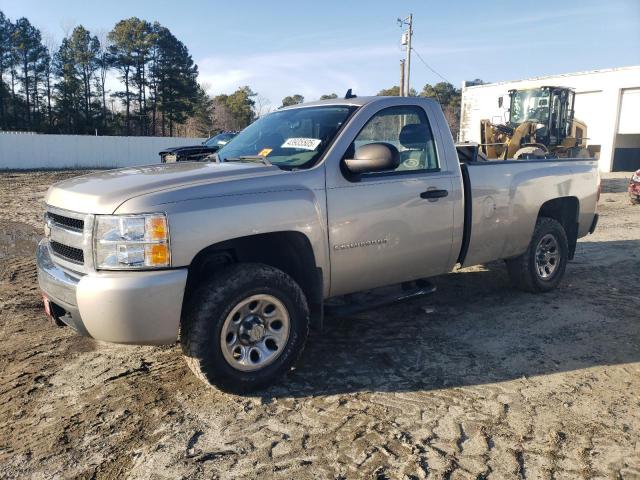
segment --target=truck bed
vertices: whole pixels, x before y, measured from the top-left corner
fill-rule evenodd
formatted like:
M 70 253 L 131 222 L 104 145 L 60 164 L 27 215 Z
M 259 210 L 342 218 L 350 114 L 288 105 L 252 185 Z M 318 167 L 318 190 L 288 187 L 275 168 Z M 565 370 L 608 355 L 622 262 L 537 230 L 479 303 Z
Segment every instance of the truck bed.
M 536 159 L 529 160 L 485 161 L 461 163 L 465 196 L 465 220 L 464 239 L 459 261 L 465 267 L 498 259 L 518 256 L 526 250 L 534 229 L 536 220 L 541 210 L 553 211 L 558 208 L 571 210 L 570 205 L 576 205 L 570 222 L 575 226 L 575 239 L 588 234 L 596 211 L 597 195 L 597 159 Z

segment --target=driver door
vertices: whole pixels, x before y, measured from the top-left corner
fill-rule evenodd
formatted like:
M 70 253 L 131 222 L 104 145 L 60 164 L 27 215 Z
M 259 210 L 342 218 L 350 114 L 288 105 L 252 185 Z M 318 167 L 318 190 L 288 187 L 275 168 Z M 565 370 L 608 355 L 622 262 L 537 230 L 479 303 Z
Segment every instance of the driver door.
M 350 157 L 360 146 L 373 142 L 388 142 L 400 151 L 400 166 L 392 171 L 362 174 L 357 178 L 350 178 L 346 172 L 338 184 L 327 187 L 328 222 L 331 263 L 331 296 L 339 295 L 448 272 L 452 245 L 454 195 L 448 195 L 453 186 L 450 174 L 442 171 L 432 130 L 425 110 L 415 105 L 388 107 L 372 115 L 344 154 Z

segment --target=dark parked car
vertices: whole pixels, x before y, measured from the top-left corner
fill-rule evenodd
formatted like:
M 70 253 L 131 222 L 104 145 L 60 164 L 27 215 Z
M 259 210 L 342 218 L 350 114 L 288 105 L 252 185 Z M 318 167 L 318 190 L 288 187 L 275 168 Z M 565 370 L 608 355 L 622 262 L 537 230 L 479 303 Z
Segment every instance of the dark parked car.
M 238 132 L 223 132 L 211 137 L 199 145 L 176 147 L 167 149 L 159 152 L 161 159 L 161 163 L 169 163 L 183 161 L 199 161 L 214 153 L 229 142 Z
M 633 204 L 640 204 L 640 168 L 632 176 L 628 188 L 628 192 L 630 196 L 630 199 Z

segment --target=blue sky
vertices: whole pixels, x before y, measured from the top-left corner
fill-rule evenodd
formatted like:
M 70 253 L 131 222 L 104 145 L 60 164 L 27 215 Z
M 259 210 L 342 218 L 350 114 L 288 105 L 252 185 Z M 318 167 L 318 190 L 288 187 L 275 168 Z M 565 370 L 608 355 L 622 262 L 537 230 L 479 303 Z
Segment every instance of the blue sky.
M 378 90 L 398 83 L 399 59 L 403 57 L 396 18 L 414 13 L 414 47 L 427 63 L 458 87 L 464 79 L 480 78 L 486 81 L 497 81 L 568 72 L 640 64 L 640 0 L 601 0 L 516 2 L 512 1 L 361 1 L 237 1 L 233 2 L 141 0 L 98 2 L 87 0 L 0 0 L 0 9 L 13 20 L 23 15 L 59 42 L 67 28 L 80 23 L 93 32 L 108 31 L 120 19 L 135 16 L 162 23 L 187 45 L 200 70 L 200 79 L 212 94 L 229 92 L 246 83 L 276 107 L 285 95 L 300 93 L 308 100 L 317 99 L 321 94 L 335 92 L 341 95 L 350 87 L 359 95 L 375 94 Z M 441 79 L 429 71 L 415 55 L 412 60 L 412 86 L 420 90 L 425 83 L 435 83 Z

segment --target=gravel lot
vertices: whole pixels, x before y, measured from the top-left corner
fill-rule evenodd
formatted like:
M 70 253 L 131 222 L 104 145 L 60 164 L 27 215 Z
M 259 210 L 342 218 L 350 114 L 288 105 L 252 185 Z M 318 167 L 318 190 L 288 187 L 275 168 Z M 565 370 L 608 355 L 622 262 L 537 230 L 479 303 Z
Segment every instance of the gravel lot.
M 398 478 L 503 479 L 640 478 L 640 207 L 631 206 L 624 192 L 626 182 L 621 174 L 608 176 L 599 208 L 601 220 L 597 233 L 581 240 L 561 288 L 545 295 L 525 294 L 510 288 L 502 263 L 466 269 L 437 279 L 439 290 L 434 297 L 353 317 L 327 320 L 324 333 L 313 333 L 299 367 L 289 375 L 287 383 L 253 396 L 232 396 L 203 386 L 189 372 L 176 345 L 163 348 L 114 346 L 79 337 L 68 328 L 55 328 L 45 320 L 38 291 L 34 261 L 34 248 L 42 232 L 43 195 L 50 184 L 80 172 L 4 173 L 0 180 L 0 477 L 157 478 Z

